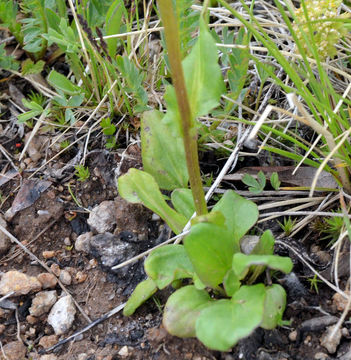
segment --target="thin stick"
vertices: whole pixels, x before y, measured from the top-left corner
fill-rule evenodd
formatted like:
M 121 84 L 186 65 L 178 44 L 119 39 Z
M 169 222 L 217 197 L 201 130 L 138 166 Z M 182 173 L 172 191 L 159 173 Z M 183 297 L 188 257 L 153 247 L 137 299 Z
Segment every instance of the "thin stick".
M 126 303 L 122 303 L 98 319 L 93 321 L 82 329 L 76 332 L 70 336 L 60 341 L 56 344 L 46 349 L 40 350 L 39 353 L 42 354 L 47 353 L 65 344 L 71 340 L 87 331 L 97 325 L 116 314 L 117 313 L 125 307 Z

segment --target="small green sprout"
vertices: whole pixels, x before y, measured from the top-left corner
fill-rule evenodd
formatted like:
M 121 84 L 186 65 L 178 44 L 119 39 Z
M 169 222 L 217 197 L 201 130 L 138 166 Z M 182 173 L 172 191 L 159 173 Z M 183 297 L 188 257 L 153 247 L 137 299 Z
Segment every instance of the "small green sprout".
M 246 174 L 243 176 L 242 181 L 245 185 L 249 186 L 249 191 L 255 194 L 259 194 L 264 190 L 266 183 L 266 178 L 263 172 L 261 171 L 260 171 L 257 176 L 257 180 L 251 175 L 250 174 Z
M 60 143 L 60 148 L 63 149 L 67 148 L 70 144 L 70 141 L 69 140 L 65 140 Z
M 290 216 L 288 218 L 284 218 L 283 224 L 278 221 L 278 225 L 279 224 L 281 228 L 284 232 L 286 236 L 289 236 L 293 230 L 294 226 L 296 222 L 296 219 L 292 220 Z
M 87 180 L 90 176 L 90 172 L 88 168 L 83 165 L 76 165 L 75 168 L 75 174 L 77 177 L 78 181 L 82 181 L 83 182 Z
M 314 289 L 317 294 L 319 294 L 318 283 L 322 283 L 322 281 L 318 279 L 316 273 L 313 278 L 306 279 L 310 282 L 310 291 L 312 291 Z

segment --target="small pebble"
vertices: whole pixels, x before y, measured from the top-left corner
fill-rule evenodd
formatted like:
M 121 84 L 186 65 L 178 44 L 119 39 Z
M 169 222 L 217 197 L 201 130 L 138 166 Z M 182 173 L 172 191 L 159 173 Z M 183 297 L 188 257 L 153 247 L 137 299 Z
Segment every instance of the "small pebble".
M 0 335 L 5 331 L 6 327 L 4 324 L 0 324 Z
M 44 259 L 49 259 L 54 257 L 55 255 L 55 251 L 49 250 L 51 251 L 44 251 L 43 250 L 42 255 Z
M 29 315 L 26 317 L 26 321 L 30 324 L 33 325 L 37 323 L 38 321 L 39 320 L 35 317 L 31 315 Z
M 336 325 L 331 325 L 333 326 L 329 326 L 322 336 L 320 340 L 321 345 L 325 348 L 327 349 L 330 354 L 334 354 L 336 351 L 341 339 L 342 334 L 341 333 L 341 329 L 336 329 L 338 330 L 334 333 L 334 331 Z M 335 333 L 333 337 L 330 337 L 331 333 L 332 334 Z
M 58 359 L 56 355 L 52 354 L 45 354 L 47 355 L 42 355 L 40 358 L 40 360 L 56 360 Z
M 295 342 L 297 338 L 297 331 L 295 330 L 289 333 L 289 340 L 293 342 Z
M 75 274 L 75 279 L 76 283 L 83 283 L 87 278 L 87 274 L 82 272 L 83 271 L 78 271 L 76 275 Z
M 326 360 L 328 359 L 328 355 L 322 352 L 319 352 L 315 354 L 314 359 L 319 360 Z
M 14 290 L 14 296 L 25 295 L 32 292 L 36 292 L 41 290 L 42 286 L 38 279 L 35 277 L 27 275 L 18 271 L 13 270 L 7 272 L 2 275 L 0 283 L 0 295 L 6 295 Z
M 69 237 L 65 237 L 64 242 L 65 245 L 67 246 L 71 246 L 71 241 Z
M 60 271 L 60 269 L 59 265 L 55 264 L 52 264 L 50 267 L 50 268 L 52 272 L 55 276 L 59 277 L 61 269 Z
M 45 289 L 51 288 L 55 288 L 58 282 L 56 276 L 52 275 L 54 274 L 46 273 L 42 273 L 38 275 L 37 278 L 40 282 L 42 284 L 42 288 Z
M 70 274 L 67 270 L 63 270 L 60 272 L 59 279 L 64 285 L 71 285 L 72 281 L 72 278 Z
M 58 342 L 58 336 L 56 335 L 50 335 L 48 336 L 44 336 L 40 339 L 39 344 L 41 346 L 46 349 L 54 345 Z
M 123 346 L 118 353 L 118 355 L 119 355 L 123 357 L 127 357 L 129 355 L 129 351 L 127 346 Z

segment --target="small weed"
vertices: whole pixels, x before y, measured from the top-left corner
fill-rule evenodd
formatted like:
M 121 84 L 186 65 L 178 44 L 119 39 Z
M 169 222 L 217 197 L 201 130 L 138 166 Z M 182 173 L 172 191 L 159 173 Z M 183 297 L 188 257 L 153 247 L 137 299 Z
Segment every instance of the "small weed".
M 65 140 L 60 143 L 60 148 L 63 149 L 67 148 L 70 144 L 70 141 L 69 140 Z
M 242 181 L 245 185 L 249 186 L 249 191 L 253 193 L 254 194 L 259 194 L 264 190 L 266 183 L 266 178 L 263 172 L 261 171 L 260 171 L 257 176 L 257 180 L 251 175 L 249 174 L 245 174 L 242 179 Z
M 290 216 L 287 218 L 285 217 L 282 224 L 278 220 L 278 223 L 283 231 L 284 231 L 285 235 L 288 236 L 290 235 L 293 229 L 296 222 L 296 219 L 292 220 Z
M 83 165 L 76 165 L 75 168 L 75 175 L 77 176 L 77 180 L 83 182 L 89 179 L 90 175 L 90 172 L 88 168 Z
M 310 283 L 310 291 L 312 291 L 314 289 L 317 294 L 319 294 L 318 284 L 323 282 L 321 281 L 323 280 L 319 280 L 316 274 L 311 278 L 307 279 Z

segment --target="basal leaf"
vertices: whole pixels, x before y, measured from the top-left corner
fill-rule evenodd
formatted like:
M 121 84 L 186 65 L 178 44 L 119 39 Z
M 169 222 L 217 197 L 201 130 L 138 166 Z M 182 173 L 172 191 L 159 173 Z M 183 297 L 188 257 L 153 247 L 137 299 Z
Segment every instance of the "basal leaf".
M 225 218 L 223 214 L 221 212 L 217 211 L 211 211 L 211 212 L 204 215 L 197 216 L 192 219 L 191 222 L 192 226 L 199 223 L 208 223 L 220 226 L 225 228 Z
M 258 218 L 258 210 L 256 204 L 240 196 L 233 191 L 229 189 L 217 203 L 214 207 L 212 211 L 219 211 L 225 216 L 226 220 L 225 224 L 230 234 L 233 234 L 233 244 L 235 252 L 238 252 L 240 250 L 239 241 L 256 222 Z
M 171 200 L 173 205 L 177 212 L 178 212 L 182 214 L 188 219 L 195 213 L 195 207 L 194 203 L 191 189 L 187 189 L 183 188 L 181 189 L 176 189 L 172 192 L 171 196 Z
M 188 184 L 188 173 L 186 163 L 183 141 L 180 136 L 175 136 L 169 123 L 163 123 L 163 114 L 155 110 L 146 112 L 143 115 L 141 123 L 141 131 L 142 155 L 144 170 L 153 176 L 161 189 L 172 190 L 179 188 L 186 188 Z
M 149 174 L 147 172 L 135 169 L 130 169 L 127 173 L 118 178 L 118 189 L 121 196 L 128 201 L 134 203 L 141 203 L 148 208 L 160 216 L 170 227 L 176 234 L 181 232 L 187 221 L 185 217 L 168 206 L 154 178 Z
M 245 277 L 250 267 L 256 265 L 269 267 L 271 269 L 277 270 L 281 271 L 285 273 L 289 273 L 292 269 L 293 265 L 291 259 L 287 257 L 282 257 L 274 255 L 247 255 L 240 253 L 236 253 L 233 257 L 233 269 L 236 275 L 241 279 Z
M 163 325 L 170 334 L 180 337 L 195 337 L 195 323 L 202 310 L 210 305 L 212 301 L 206 290 L 199 290 L 191 285 L 182 288 L 173 293 L 168 299 L 164 310 L 163 321 Z
M 231 267 L 232 257 L 234 252 L 232 238 L 226 228 L 216 225 L 208 223 L 200 223 L 193 226 L 190 233 L 184 240 L 184 244 L 185 248 L 198 276 L 202 282 L 208 286 L 215 288 L 218 284 L 222 283 L 224 276 Z
M 141 305 L 148 299 L 157 291 L 157 287 L 154 281 L 148 278 L 138 284 L 130 297 L 127 302 L 126 305 L 123 310 L 123 314 L 126 316 L 129 316 L 133 314 L 137 308 Z
M 174 280 L 186 278 L 192 278 L 194 273 L 194 269 L 187 254 L 183 245 L 172 244 L 174 245 L 166 245 L 152 251 L 144 263 L 145 270 L 147 274 L 156 284 L 159 289 L 162 289 L 171 284 Z
M 286 303 L 286 293 L 283 287 L 278 284 L 274 284 L 271 286 L 266 288 L 266 296 L 264 308 L 264 314 L 262 322 L 260 326 L 263 328 L 268 330 L 273 329 L 278 325 L 281 324 L 282 320 L 283 313 L 285 309 Z
M 205 344 L 208 348 L 221 351 L 226 351 L 233 347 L 239 340 L 251 334 L 261 323 L 263 316 L 265 296 L 265 288 L 263 284 L 259 284 L 252 286 L 243 286 L 236 292 L 231 300 L 221 300 L 214 302 L 209 306 L 202 310 L 196 321 L 196 335 L 201 342 Z
M 241 283 L 238 277 L 234 272 L 233 269 L 230 269 L 225 276 L 223 282 L 224 288 L 228 296 L 233 296 L 237 290 L 239 290 Z
M 183 66 L 188 96 L 192 100 L 190 104 L 193 118 L 207 114 L 214 108 L 218 106 L 220 97 L 225 90 L 220 67 L 218 64 L 218 51 L 214 39 L 209 32 L 203 18 L 200 21 L 200 33 L 197 41 L 190 53 L 183 61 Z

